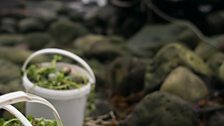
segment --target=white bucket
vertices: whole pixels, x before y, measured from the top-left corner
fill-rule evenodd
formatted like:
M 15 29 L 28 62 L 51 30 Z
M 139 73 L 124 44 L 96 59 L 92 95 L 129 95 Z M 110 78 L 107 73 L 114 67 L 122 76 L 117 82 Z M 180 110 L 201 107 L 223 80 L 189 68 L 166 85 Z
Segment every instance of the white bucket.
M 57 124 L 59 126 L 63 126 L 61 119 L 57 111 L 51 103 L 50 103 L 46 100 L 38 96 L 20 91 L 16 91 L 18 92 L 14 92 L 10 93 L 0 96 L 0 109 L 4 109 L 9 112 L 13 115 L 19 120 L 20 120 L 23 125 L 26 126 L 32 126 L 32 125 L 24 115 L 14 107 L 10 104 L 14 104 L 20 102 L 29 102 L 38 103 L 44 105 L 50 109 L 53 113 L 55 118 L 56 118 Z
M 24 73 L 23 78 L 23 85 L 27 91 L 33 94 L 37 95 L 46 99 L 55 106 L 55 107 L 58 111 L 61 118 L 64 126 L 81 126 L 83 125 L 84 115 L 86 104 L 87 97 L 91 90 L 91 84 L 95 84 L 95 78 L 94 74 L 92 70 L 86 62 L 76 55 L 70 52 L 64 50 L 51 48 L 49 49 L 45 49 L 35 52 L 30 56 L 28 57 L 23 66 L 22 69 Z M 26 68 L 29 62 L 35 57 L 42 54 L 59 54 L 70 58 L 78 62 L 82 67 L 65 63 L 59 63 L 58 62 L 57 67 L 68 66 L 66 67 L 71 67 L 72 70 L 74 70 L 80 74 L 87 77 L 89 79 L 89 83 L 81 88 L 69 90 L 55 90 L 43 88 L 38 86 L 34 86 L 34 85 L 28 78 L 26 72 Z M 26 105 L 26 114 L 28 115 L 32 115 L 36 117 L 42 117 L 50 119 L 54 118 L 52 114 L 51 114 L 49 109 L 44 106 L 38 104 L 28 103 Z M 47 63 L 44 64 L 47 65 Z

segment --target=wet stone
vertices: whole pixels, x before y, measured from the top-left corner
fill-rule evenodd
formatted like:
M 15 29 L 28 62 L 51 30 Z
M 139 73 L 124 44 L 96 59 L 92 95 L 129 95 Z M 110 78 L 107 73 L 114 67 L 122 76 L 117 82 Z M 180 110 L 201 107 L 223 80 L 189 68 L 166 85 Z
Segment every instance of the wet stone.
M 14 79 L 19 79 L 20 77 L 20 68 L 16 65 L 9 61 L 2 59 L 0 59 L 0 72 L 1 70 L 0 75 L 0 83 L 5 83 L 5 84 Z
M 76 23 L 65 19 L 61 19 L 56 22 L 52 23 L 51 27 L 50 25 L 49 33 L 54 40 L 59 44 L 61 44 L 72 43 L 75 38 L 83 36 L 87 34 L 88 34 L 88 30 L 81 24 Z
M 115 95 L 120 95 L 127 96 L 133 94 L 142 90 L 144 86 L 144 77 L 146 70 L 146 65 L 143 60 L 135 58 L 121 57 L 122 58 L 118 58 L 110 64 L 108 77 L 109 77 L 108 81 L 110 84 Z
M 1 21 L 1 26 L 0 31 L 4 33 L 16 33 L 17 31 L 17 21 L 15 19 L 11 18 L 3 18 Z
M 77 39 L 74 43 L 74 47 L 79 50 L 87 57 L 91 58 L 95 58 L 101 61 L 111 61 L 120 56 L 126 55 L 127 53 L 127 51 L 125 49 L 124 40 L 117 37 L 107 37 L 99 35 L 87 35 L 87 36 Z
M 146 57 L 154 55 L 155 52 L 164 45 L 171 42 L 177 41 L 184 44 L 189 46 L 190 47 L 195 47 L 197 44 L 199 39 L 197 37 L 193 32 L 186 27 L 182 26 L 170 25 L 148 25 L 144 27 L 138 33 L 129 39 L 129 42 L 128 47 L 137 55 L 142 56 L 146 56 Z
M 162 91 L 170 93 L 180 97 L 190 102 L 195 102 L 200 99 L 205 98 L 208 94 L 208 90 L 205 84 L 198 76 L 193 73 L 188 69 L 184 67 L 178 67 L 172 71 L 165 80 L 160 89 Z
M 50 36 L 46 33 L 42 33 L 38 32 L 40 33 L 30 33 L 24 36 L 23 43 L 27 44 L 28 45 L 30 49 L 35 50 L 43 48 L 44 46 L 48 44 L 51 40 Z
M 5 46 L 14 46 L 18 44 L 21 44 L 22 42 L 23 36 L 22 35 L 14 34 L 1 34 L 0 37 L 0 45 Z
M 124 122 L 124 126 L 197 126 L 197 115 L 189 104 L 183 100 L 177 97 L 167 93 L 160 92 L 156 92 L 148 95 L 142 100 L 140 102 L 136 107 L 133 113 L 129 116 L 128 116 Z
M 19 29 L 20 32 L 24 33 L 36 31 L 43 31 L 45 28 L 44 24 L 39 20 L 34 18 L 26 18 L 22 20 L 21 20 L 18 25 Z

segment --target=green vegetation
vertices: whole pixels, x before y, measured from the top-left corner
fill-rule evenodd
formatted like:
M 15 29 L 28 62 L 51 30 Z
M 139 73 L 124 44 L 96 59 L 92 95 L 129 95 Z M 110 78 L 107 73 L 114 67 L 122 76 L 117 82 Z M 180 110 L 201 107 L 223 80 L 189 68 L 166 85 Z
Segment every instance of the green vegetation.
M 36 64 L 30 65 L 28 69 L 27 70 L 27 75 L 30 80 L 36 85 L 42 87 L 50 89 L 59 90 L 67 90 L 80 88 L 82 86 L 88 83 L 88 79 L 78 73 L 72 73 L 72 71 L 70 67 L 57 68 L 57 62 L 62 60 L 62 57 L 57 55 L 55 55 L 51 62 L 51 64 L 46 66 L 38 64 Z
M 47 120 L 42 118 L 36 119 L 34 117 L 30 116 L 28 118 L 29 122 L 30 121 L 33 126 L 57 126 L 57 125 L 56 121 L 52 120 Z M 3 126 L 23 126 L 19 120 L 14 118 L 15 119 L 6 120 L 8 121 L 1 119 L 0 120 L 0 125 Z

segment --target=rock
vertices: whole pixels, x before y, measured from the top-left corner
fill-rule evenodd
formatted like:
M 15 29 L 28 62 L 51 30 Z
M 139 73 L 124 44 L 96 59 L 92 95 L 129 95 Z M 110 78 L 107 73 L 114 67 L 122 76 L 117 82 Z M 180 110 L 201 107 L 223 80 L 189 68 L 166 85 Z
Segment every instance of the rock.
M 21 44 L 23 37 L 22 35 L 12 34 L 1 34 L 0 37 L 0 45 L 7 46 L 14 46 L 18 44 Z
M 91 113 L 90 114 L 91 117 L 96 117 L 104 115 L 110 112 L 112 109 L 111 105 L 107 102 L 109 101 L 98 99 L 96 100 L 95 101 L 95 107 L 96 109 Z
M 65 19 L 62 19 L 58 21 L 53 23 L 50 27 L 49 32 L 49 33 L 51 36 L 55 41 L 56 42 L 60 44 L 62 44 L 71 43 L 75 38 L 83 36 L 87 34 L 88 34 L 88 30 L 83 26 L 80 24 L 73 22 L 70 21 Z
M 127 96 L 138 92 L 142 90 L 144 86 L 144 78 L 146 70 L 146 64 L 140 59 L 135 58 L 121 57 L 122 58 L 118 58 L 110 64 L 109 69 L 108 81 L 107 81 L 112 87 L 113 93 L 116 95 L 120 95 Z
M 158 51 L 155 57 L 156 62 L 158 63 L 162 63 L 173 62 L 173 64 L 177 66 L 178 65 L 182 65 L 186 66 L 190 68 L 194 71 L 198 73 L 203 75 L 210 76 L 212 73 L 211 69 L 208 66 L 199 56 L 192 51 L 180 44 L 174 43 L 170 43 L 172 44 L 168 44 L 162 48 Z
M 190 30 L 186 27 L 182 26 L 172 25 L 168 24 L 170 25 L 148 25 L 143 27 L 139 32 L 129 39 L 128 44 L 128 46 L 136 55 L 141 56 L 150 57 L 148 56 L 153 56 L 155 52 L 156 51 L 164 45 L 171 42 L 178 41 L 185 44 L 192 48 L 196 46 L 199 40 L 197 36 Z
M 64 3 L 60 1 L 44 1 L 38 4 L 40 6 L 38 8 L 49 10 L 56 12 L 58 12 L 64 8 Z
M 74 42 L 74 46 L 76 49 L 81 51 L 86 57 L 95 58 L 101 61 L 111 61 L 117 57 L 119 56 L 128 55 L 128 54 L 125 49 L 124 41 L 115 37 L 106 37 L 99 35 L 89 35 L 78 39 Z
M 0 74 L 0 83 L 6 84 L 10 81 L 14 79 L 20 79 L 20 68 L 16 65 L 6 60 L 2 59 L 0 59 L 0 71 L 2 71 Z
M 59 16 L 54 12 L 46 9 L 36 8 L 37 9 L 33 9 L 29 10 L 32 12 L 26 15 L 29 17 L 34 18 L 39 20 L 47 26 L 58 18 L 57 16 Z
M 29 56 L 33 53 L 32 52 L 28 50 L 20 48 L 9 47 L 5 47 L 1 46 L 0 49 L 0 58 L 2 58 L 10 61 L 17 64 L 23 64 L 28 57 Z M 49 58 L 45 56 L 39 56 L 35 57 L 32 61 L 34 62 L 38 62 L 49 61 Z
M 218 76 L 223 82 L 224 80 L 224 61 L 219 68 L 218 71 Z
M 0 82 L 0 92 L 1 96 L 3 94 L 9 93 L 14 91 L 23 90 L 23 89 L 20 79 L 13 79 L 15 80 L 11 80 L 6 83 Z
M 21 20 L 18 25 L 19 29 L 20 32 L 25 33 L 36 31 L 43 31 L 45 28 L 44 24 L 39 20 L 34 18 L 26 18 L 22 20 Z
M 205 42 L 200 42 L 202 43 L 199 43 L 195 50 L 195 53 L 199 56 L 205 61 L 206 61 L 210 58 L 211 58 L 213 54 L 215 54 L 218 50 L 218 49 L 214 47 L 214 46 L 210 44 Z
M 38 1 L 30 1 L 32 2 L 27 2 L 26 4 L 26 8 L 29 9 L 39 9 L 48 10 L 52 11 L 56 13 L 62 9 L 63 9 L 64 5 L 64 3 L 60 1 L 40 1 L 42 2 Z
M 136 107 L 134 111 L 130 116 L 125 119 L 124 124 L 126 126 L 197 126 L 197 116 L 193 109 L 188 103 L 177 97 L 169 94 L 167 93 L 160 92 L 156 92 L 148 95 L 142 100 L 140 102 Z
M 162 91 L 170 93 L 180 97 L 187 101 L 192 102 L 194 102 L 202 98 L 205 98 L 208 94 L 208 90 L 205 84 L 198 76 L 193 73 L 188 69 L 180 66 L 181 67 L 178 67 L 171 72 L 163 83 L 160 89 Z
M 223 126 L 224 124 L 224 114 L 222 113 L 217 113 L 215 114 L 209 119 L 208 126 Z
M 104 88 L 104 87 L 106 83 L 106 71 L 107 73 L 106 68 L 107 68 L 106 65 L 103 64 L 96 60 L 91 60 L 86 62 L 88 62 L 88 63 L 91 67 L 92 68 L 96 78 L 96 83 L 95 87 L 96 86 L 95 88 L 96 90 Z
M 218 76 L 219 67 L 221 66 L 224 60 L 224 53 L 220 52 L 218 52 L 214 54 L 208 59 L 207 63 L 212 70 L 215 74 L 216 75 Z
M 154 58 L 151 64 L 147 65 L 147 70 L 145 78 L 145 83 L 144 90 L 147 92 L 151 92 L 156 90 L 159 89 L 162 83 L 170 72 L 178 66 L 182 65 L 191 69 L 195 72 L 201 75 L 203 75 L 207 77 L 209 77 L 213 74 L 212 71 L 204 61 L 192 51 L 180 44 L 176 43 L 170 43 L 161 48 L 157 53 Z
M 11 18 L 3 18 L 1 21 L 1 32 L 6 33 L 16 33 L 17 29 L 17 21 L 15 19 Z
M 23 40 L 23 43 L 27 44 L 31 49 L 35 50 L 43 48 L 44 46 L 48 44 L 51 40 L 50 36 L 46 33 L 32 33 L 25 35 L 25 36 Z
M 223 31 L 224 27 L 224 22 L 223 24 L 224 20 L 224 11 L 216 11 L 212 13 L 207 16 L 207 20 L 210 33 L 211 32 L 214 34 L 219 34 L 223 33 L 224 29 Z

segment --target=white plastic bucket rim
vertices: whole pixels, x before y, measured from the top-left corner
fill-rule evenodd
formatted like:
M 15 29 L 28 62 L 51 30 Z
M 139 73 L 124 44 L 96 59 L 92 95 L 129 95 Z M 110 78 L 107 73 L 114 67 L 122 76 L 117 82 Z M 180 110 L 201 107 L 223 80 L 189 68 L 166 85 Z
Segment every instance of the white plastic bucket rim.
M 76 55 L 70 52 L 64 50 L 52 48 L 47 48 L 49 49 L 43 49 L 33 53 L 32 55 L 28 57 L 24 64 L 22 68 L 24 74 L 22 80 L 23 78 L 23 84 L 26 90 L 45 98 L 56 100 L 64 100 L 73 99 L 85 96 L 90 93 L 92 84 L 95 84 L 95 78 L 94 74 L 92 70 L 86 62 Z M 89 83 L 81 87 L 81 88 L 69 90 L 54 90 L 36 86 L 28 79 L 26 71 L 26 68 L 31 59 L 40 54 L 58 54 L 69 57 L 78 62 L 83 68 L 78 66 L 64 63 L 64 64 L 69 65 L 72 67 L 76 67 L 76 69 L 79 69 L 86 72 L 86 76 L 88 77 L 89 81 Z M 86 69 L 83 69 L 84 68 Z

